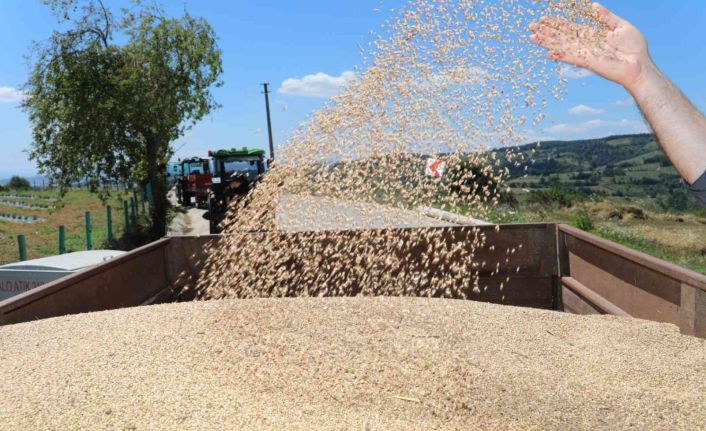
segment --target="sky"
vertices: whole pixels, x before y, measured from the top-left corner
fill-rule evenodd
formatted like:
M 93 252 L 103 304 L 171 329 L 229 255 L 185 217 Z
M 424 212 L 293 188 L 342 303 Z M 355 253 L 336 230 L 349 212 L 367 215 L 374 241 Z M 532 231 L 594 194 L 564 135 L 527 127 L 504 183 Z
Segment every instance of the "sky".
M 217 33 L 224 63 L 223 87 L 214 90 L 215 99 L 223 106 L 197 125 L 175 144 L 176 157 L 203 155 L 210 149 L 250 146 L 267 149 L 267 129 L 261 83 L 271 83 L 271 103 L 275 145 L 282 145 L 293 130 L 343 85 L 355 76 L 353 70 L 361 64 L 360 48 L 371 40 L 370 32 L 376 30 L 404 4 L 406 0 L 162 0 L 168 15 L 180 15 L 186 8 L 192 15 L 207 18 Z M 0 179 L 16 174 L 30 176 L 37 172 L 36 166 L 28 158 L 26 152 L 31 144 L 31 127 L 26 114 L 18 108 L 22 95 L 20 89 L 27 78 L 30 68 L 25 58 L 33 41 L 45 41 L 57 24 L 49 9 L 38 0 L 0 0 L 0 38 L 3 42 L 0 61 Z M 603 0 L 605 5 L 640 28 L 649 41 L 652 56 L 661 68 L 702 111 L 706 110 L 706 24 L 706 1 L 702 0 Z M 552 102 L 547 112 L 548 121 L 532 133 L 537 137 L 547 139 L 579 139 L 648 131 L 639 113 L 623 89 L 592 74 L 575 71 L 571 76 L 568 93 L 563 100 Z M 125 5 L 125 0 L 105 0 L 110 7 Z

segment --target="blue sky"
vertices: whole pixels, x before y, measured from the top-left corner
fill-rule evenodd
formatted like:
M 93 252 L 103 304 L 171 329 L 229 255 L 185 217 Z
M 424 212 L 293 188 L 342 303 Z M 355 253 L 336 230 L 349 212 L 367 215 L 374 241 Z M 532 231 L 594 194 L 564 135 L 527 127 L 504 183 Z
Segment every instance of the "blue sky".
M 361 63 L 359 48 L 370 40 L 370 30 L 378 30 L 385 19 L 403 4 L 405 0 L 257 0 L 163 0 L 168 14 L 179 14 L 186 6 L 190 13 L 208 19 L 219 35 L 224 57 L 224 87 L 216 90 L 215 95 L 223 107 L 204 120 L 174 146 L 179 149 L 177 156 L 203 155 L 208 149 L 241 146 L 268 147 L 261 82 L 270 82 L 274 93 L 271 100 L 276 145 L 282 144 L 292 130 L 323 103 L 328 95 Z M 681 0 L 674 2 L 659 0 L 604 0 L 604 4 L 635 24 L 645 33 L 650 43 L 652 55 L 661 67 L 701 110 L 706 110 L 706 2 L 702 0 Z M 26 79 L 29 69 L 24 59 L 32 41 L 46 39 L 56 24 L 49 10 L 37 0 L 1 0 L 0 5 L 0 39 L 4 42 L 0 57 L 0 144 L 3 156 L 0 160 L 0 179 L 13 174 L 32 175 L 37 171 L 24 152 L 31 145 L 30 125 L 24 113 L 17 108 L 17 90 Z M 571 79 L 566 100 L 552 103 L 548 112 L 549 122 L 536 132 L 537 136 L 565 139 L 576 139 L 646 131 L 639 114 L 622 89 L 595 76 Z M 107 0 L 108 5 L 123 4 L 123 0 Z

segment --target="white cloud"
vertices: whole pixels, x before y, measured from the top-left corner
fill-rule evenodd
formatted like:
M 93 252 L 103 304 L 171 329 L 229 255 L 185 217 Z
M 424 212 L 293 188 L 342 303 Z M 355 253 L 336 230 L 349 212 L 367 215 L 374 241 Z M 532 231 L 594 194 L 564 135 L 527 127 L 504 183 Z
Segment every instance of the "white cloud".
M 572 108 L 567 111 L 572 115 L 578 115 L 576 116 L 585 115 L 596 115 L 604 113 L 604 110 L 593 108 L 589 106 L 581 104 L 576 106 Z
M 630 98 L 625 99 L 617 100 L 615 103 L 616 106 L 627 107 L 636 105 L 634 99 Z
M 319 98 L 328 98 L 334 96 L 344 87 L 357 78 L 357 75 L 351 71 L 345 71 L 339 77 L 334 77 L 322 72 L 305 76 L 302 78 L 290 78 L 285 80 L 281 85 L 277 92 L 284 95 Z
M 23 100 L 25 96 L 21 91 L 11 87 L 0 86 L 0 103 L 12 103 L 19 102 Z
M 643 122 L 624 119 L 616 121 L 596 119 L 580 123 L 560 123 L 544 129 L 544 132 L 554 136 L 565 138 L 588 138 L 595 137 L 600 135 L 604 136 L 614 134 L 644 133 L 648 131 L 647 127 Z
M 584 69 L 564 64 L 559 67 L 559 75 L 566 79 L 580 79 L 588 77 L 594 75 L 591 71 Z

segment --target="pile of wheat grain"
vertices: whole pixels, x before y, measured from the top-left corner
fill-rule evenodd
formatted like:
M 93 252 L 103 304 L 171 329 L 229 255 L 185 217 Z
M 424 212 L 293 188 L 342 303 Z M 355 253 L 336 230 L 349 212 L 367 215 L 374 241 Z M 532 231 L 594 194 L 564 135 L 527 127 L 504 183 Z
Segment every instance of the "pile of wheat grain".
M 352 430 L 587 429 L 702 429 L 706 421 L 706 342 L 679 334 L 675 326 L 631 319 L 580 316 L 463 301 L 398 298 L 303 298 L 208 301 L 102 312 L 0 327 L 0 430 L 88 429 L 188 430 L 259 429 L 292 430 L 341 429 Z

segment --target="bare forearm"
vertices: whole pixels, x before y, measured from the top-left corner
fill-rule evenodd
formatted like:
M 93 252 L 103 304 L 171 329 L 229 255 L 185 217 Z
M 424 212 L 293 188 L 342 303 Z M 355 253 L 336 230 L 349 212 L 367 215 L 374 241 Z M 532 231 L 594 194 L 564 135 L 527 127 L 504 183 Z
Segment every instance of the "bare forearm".
M 683 178 L 693 185 L 706 171 L 706 118 L 658 69 L 650 58 L 647 41 L 635 26 L 614 14 L 600 4 L 594 3 L 592 7 L 595 18 L 605 27 L 601 30 L 585 25 L 579 25 L 559 18 L 545 17 L 530 26 L 532 40 L 549 50 L 550 58 L 588 69 L 605 78 L 624 86 L 633 96 L 657 137 L 667 155 Z
M 653 63 L 646 65 L 639 79 L 626 88 L 635 99 L 640 109 L 655 133 L 665 152 L 677 170 L 687 182 L 694 183 L 706 170 L 706 119 L 681 91 L 664 76 Z

